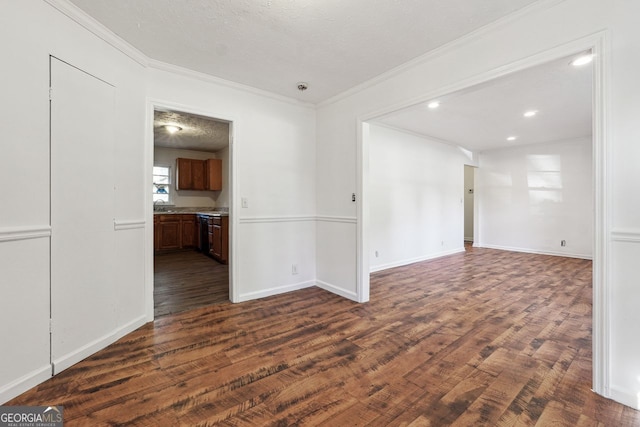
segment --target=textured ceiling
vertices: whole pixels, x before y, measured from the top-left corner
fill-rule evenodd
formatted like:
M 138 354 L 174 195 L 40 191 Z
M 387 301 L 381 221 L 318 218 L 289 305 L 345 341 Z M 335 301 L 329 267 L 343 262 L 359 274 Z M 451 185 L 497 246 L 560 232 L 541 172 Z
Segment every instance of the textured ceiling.
M 151 58 L 308 102 L 318 103 L 526 6 L 538 0 L 251 0 L 70 0 L 76 5 L 112 31 Z M 299 81 L 309 82 L 309 89 L 302 93 L 296 89 Z
M 399 111 L 377 120 L 381 123 L 457 144 L 472 151 L 480 151 L 513 146 L 564 140 L 592 135 L 592 83 L 593 65 L 588 65 L 578 68 L 568 65 L 574 57 L 567 57 L 503 77 L 466 90 L 441 97 L 441 105 L 436 109 L 429 109 L 426 103 Z M 538 114 L 530 118 L 523 117 L 523 113 L 529 110 L 538 110 Z M 509 136 L 517 136 L 516 140 L 512 142 L 505 140 Z
M 215 152 L 221 150 L 229 145 L 229 123 L 215 120 L 210 118 L 200 116 L 181 112 L 171 111 L 154 111 L 154 146 L 180 149 L 184 149 L 208 152 Z M 183 128 L 178 133 L 170 134 L 165 127 L 167 125 L 173 125 Z

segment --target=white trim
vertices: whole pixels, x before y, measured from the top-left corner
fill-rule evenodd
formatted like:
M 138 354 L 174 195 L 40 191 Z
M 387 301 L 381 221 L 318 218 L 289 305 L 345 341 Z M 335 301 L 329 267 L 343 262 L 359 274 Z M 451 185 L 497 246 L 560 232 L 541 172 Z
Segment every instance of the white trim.
M 488 81 L 579 52 L 591 49 L 595 55 L 593 85 L 593 147 L 594 203 L 593 298 L 593 391 L 609 398 L 610 360 L 610 296 L 611 270 L 609 266 L 610 241 L 609 235 L 612 207 L 611 157 L 609 153 L 610 130 L 608 125 L 610 111 L 610 70 L 611 64 L 608 30 L 603 30 L 513 62 L 422 94 L 408 100 L 396 103 L 357 117 L 356 165 L 357 191 L 360 197 L 360 203 L 357 210 L 358 220 L 356 263 L 357 267 L 356 286 L 360 299 L 368 290 L 368 262 L 369 246 L 364 232 L 369 224 L 367 199 L 368 161 L 368 146 L 362 130 L 366 122 L 395 111 L 471 87 Z M 382 80 L 370 82 L 320 105 L 324 106 L 341 99 Z M 472 39 L 468 37 L 456 41 L 453 45 L 445 45 L 442 50 L 449 50 Z M 556 4 L 556 0 L 544 1 L 544 7 Z M 419 60 L 432 59 L 437 52 L 433 52 Z M 385 79 L 402 71 L 403 69 L 386 74 Z M 405 67 L 415 66 L 417 62 L 413 62 Z
M 183 67 L 148 58 L 148 67 L 160 71 L 168 72 L 177 75 L 198 80 L 207 83 L 219 85 L 253 94 L 282 102 L 313 109 L 316 108 L 314 104 L 306 102 L 244 84 L 228 80 L 205 73 L 193 70 Z
M 451 255 L 465 252 L 465 248 L 461 247 L 450 250 L 413 258 L 375 266 L 370 266 L 370 273 L 377 272 L 393 268 L 404 266 L 430 260 L 439 258 Z
M 148 57 L 123 39 L 118 36 L 102 24 L 75 5 L 67 0 L 44 0 L 44 1 L 75 22 L 108 44 L 143 66 L 148 66 Z
M 146 221 L 142 219 L 143 220 L 114 220 L 114 231 L 126 230 L 137 229 L 141 229 L 145 228 Z
M 458 48 L 462 45 L 475 42 L 475 40 L 482 36 L 519 19 L 524 16 L 529 15 L 534 11 L 548 9 L 565 0 L 544 0 L 535 2 L 499 19 L 481 27 L 454 40 L 430 51 L 366 81 L 342 92 L 317 104 L 319 108 L 333 104 L 378 84 L 426 62 L 431 61 L 436 58 Z
M 26 374 L 19 378 L 7 384 L 0 387 L 0 404 L 2 404 L 34 387 L 52 377 L 52 368 L 51 364 L 47 364 Z
M 269 288 L 268 289 L 240 294 L 237 302 L 241 302 L 282 294 L 288 292 L 295 291 L 315 286 L 316 282 L 312 280 L 312 281 L 301 282 L 293 284 Z
M 514 247 L 488 244 L 479 243 L 474 245 L 474 247 L 483 248 L 515 252 L 554 256 L 581 259 L 590 260 L 594 259 L 592 255 L 586 254 L 569 253 L 553 251 L 549 251 L 527 248 Z
M 346 223 L 357 223 L 357 219 L 356 217 L 344 216 L 335 216 L 321 215 L 315 217 L 317 221 L 322 222 Z
M 640 243 L 640 230 L 636 229 L 613 229 L 611 232 L 611 240 L 617 242 L 623 242 Z
M 9 227 L 0 229 L 0 242 L 24 240 L 39 238 L 47 238 L 51 236 L 51 227 L 47 225 L 43 225 L 41 226 L 19 227 Z
M 315 216 L 265 216 L 261 217 L 239 217 L 239 224 L 250 223 L 267 223 L 290 222 L 294 222 L 313 221 L 317 220 Z
M 146 323 L 146 315 L 142 315 L 128 323 L 97 339 L 55 360 L 52 360 L 53 370 L 53 374 L 56 375 L 78 362 L 106 347 L 131 332 L 140 327 Z
M 610 397 L 614 400 L 625 405 L 630 407 L 636 410 L 640 410 L 640 394 L 633 390 L 623 389 L 613 385 L 610 388 Z
M 317 280 L 316 282 L 316 286 L 329 292 L 356 302 L 360 302 L 355 292 L 348 291 L 342 288 L 328 283 L 323 281 Z

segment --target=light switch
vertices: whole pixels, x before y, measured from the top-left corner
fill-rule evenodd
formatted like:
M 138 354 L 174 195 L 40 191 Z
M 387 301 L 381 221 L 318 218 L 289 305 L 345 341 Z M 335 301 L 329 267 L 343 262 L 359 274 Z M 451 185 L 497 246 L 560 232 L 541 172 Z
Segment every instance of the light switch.
M 241 199 L 241 204 L 242 208 L 248 208 L 248 198 L 244 197 L 242 198 Z

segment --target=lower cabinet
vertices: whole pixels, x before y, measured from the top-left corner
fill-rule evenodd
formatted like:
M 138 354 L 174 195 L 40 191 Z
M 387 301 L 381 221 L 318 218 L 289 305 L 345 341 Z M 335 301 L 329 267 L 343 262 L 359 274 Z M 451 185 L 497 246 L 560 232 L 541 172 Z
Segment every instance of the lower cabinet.
M 225 265 L 228 261 L 228 217 L 224 216 L 219 217 L 209 217 L 209 231 L 208 235 L 209 239 L 209 250 L 212 257 Z
M 158 214 L 154 216 L 154 247 L 155 251 L 169 250 L 195 247 L 197 243 L 197 237 L 196 214 Z

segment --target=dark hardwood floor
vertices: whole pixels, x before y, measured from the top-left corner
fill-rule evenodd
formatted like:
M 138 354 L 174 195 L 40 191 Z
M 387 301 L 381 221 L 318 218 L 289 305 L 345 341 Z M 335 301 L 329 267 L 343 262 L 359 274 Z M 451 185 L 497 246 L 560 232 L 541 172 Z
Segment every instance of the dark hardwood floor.
M 241 304 L 221 303 L 160 318 L 8 403 L 12 405 L 64 405 L 65 425 L 139 425 L 162 426 L 183 425 L 270 426 L 318 425 L 335 426 L 640 426 L 640 413 L 591 393 L 591 261 L 471 248 L 465 253 L 376 273 L 371 277 L 371 303 L 357 304 L 315 287 Z
M 176 313 L 219 303 L 227 302 L 229 298 L 229 281 L 228 266 L 220 263 L 194 250 L 183 250 L 157 254 L 154 258 L 154 313 L 156 318 L 169 314 Z

